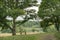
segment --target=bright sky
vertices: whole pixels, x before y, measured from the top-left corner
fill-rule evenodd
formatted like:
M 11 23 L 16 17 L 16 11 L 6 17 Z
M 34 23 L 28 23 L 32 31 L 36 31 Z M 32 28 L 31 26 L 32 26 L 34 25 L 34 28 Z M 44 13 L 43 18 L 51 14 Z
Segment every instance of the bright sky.
M 38 3 L 42 2 L 40 1 L 42 0 L 38 0 Z

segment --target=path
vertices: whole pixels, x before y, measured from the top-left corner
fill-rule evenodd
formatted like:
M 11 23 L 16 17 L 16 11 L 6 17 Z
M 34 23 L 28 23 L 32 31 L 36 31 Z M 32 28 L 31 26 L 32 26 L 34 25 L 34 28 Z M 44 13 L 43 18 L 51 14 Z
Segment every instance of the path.
M 56 36 L 55 38 L 54 34 L 45 34 L 41 36 L 40 39 L 38 37 L 38 40 L 52 40 L 56 40 Z
M 1 32 L 0 37 L 12 36 L 12 33 L 2 33 Z M 34 34 L 39 34 L 41 32 L 28 32 L 27 35 Z M 20 33 L 15 33 L 18 35 L 20 35 Z M 24 36 L 24 33 L 23 34 Z

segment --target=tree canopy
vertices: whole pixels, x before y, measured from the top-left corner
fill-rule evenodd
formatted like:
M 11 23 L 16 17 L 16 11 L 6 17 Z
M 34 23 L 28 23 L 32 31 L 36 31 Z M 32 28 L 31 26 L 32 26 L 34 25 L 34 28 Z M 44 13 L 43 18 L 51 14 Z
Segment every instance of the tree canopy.
M 21 15 L 24 15 L 25 13 L 24 8 L 26 8 L 32 6 L 34 5 L 32 4 L 34 4 L 38 1 L 34 0 L 33 1 L 31 0 L 0 0 L 0 24 L 3 30 L 5 28 L 10 28 L 12 32 L 12 35 L 16 35 L 16 18 Z M 12 22 L 12 24 L 13 22 L 12 27 L 7 23 L 10 21 L 5 18 L 8 16 L 13 18 Z M 23 20 L 23 22 L 24 22 L 24 21 Z
M 60 2 L 59 0 L 42 0 L 41 4 L 39 8 L 39 13 L 38 11 L 39 14 L 37 15 L 42 16 L 48 16 L 52 14 L 56 15 L 56 16 L 60 15 L 58 11 L 55 10 L 59 10 Z M 58 12 L 58 14 L 55 13 Z
M 60 16 L 60 0 L 42 0 L 40 7 L 39 7 L 39 11 L 38 14 L 40 18 L 42 18 L 44 20 L 45 18 L 46 22 L 45 22 L 45 25 L 47 23 L 47 25 L 49 24 L 50 21 L 51 22 L 54 24 L 58 32 L 59 31 L 59 23 L 60 23 L 59 19 L 60 20 L 60 17 L 59 17 Z M 48 22 L 47 19 L 50 19 Z M 48 18 L 49 17 L 49 18 Z M 47 18 L 47 19 L 46 18 Z

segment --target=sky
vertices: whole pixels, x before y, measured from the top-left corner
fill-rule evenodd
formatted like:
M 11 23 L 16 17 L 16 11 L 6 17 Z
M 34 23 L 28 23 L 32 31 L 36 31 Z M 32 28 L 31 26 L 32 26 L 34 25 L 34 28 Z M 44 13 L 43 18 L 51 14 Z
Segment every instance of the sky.
M 41 1 L 41 0 L 37 0 L 39 4 Z

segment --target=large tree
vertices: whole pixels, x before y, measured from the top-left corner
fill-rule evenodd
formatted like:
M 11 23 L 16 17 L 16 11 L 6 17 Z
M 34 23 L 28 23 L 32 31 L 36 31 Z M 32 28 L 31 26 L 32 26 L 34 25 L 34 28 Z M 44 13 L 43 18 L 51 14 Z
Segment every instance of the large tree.
M 29 7 L 34 5 L 33 4 L 37 2 L 36 0 L 31 1 L 33 0 L 0 0 L 0 6 L 1 4 L 0 8 L 1 6 L 0 13 L 2 14 L 0 18 L 2 19 L 0 22 L 2 23 L 0 24 L 4 27 L 2 27 L 2 29 L 6 28 L 10 28 L 12 32 L 12 35 L 16 35 L 16 18 L 19 16 L 24 14 L 26 12 L 22 9 Z M 8 20 L 6 20 L 7 15 L 8 16 L 13 18 L 12 23 L 13 21 L 13 24 L 11 28 L 9 24 L 8 26 Z M 22 23 L 26 22 L 28 20 L 24 20 Z M 25 19 L 26 19 L 26 18 L 25 17 Z M 3 25 L 4 25 L 5 26 L 3 26 Z
M 59 30 L 59 26 L 60 20 L 59 22 L 60 18 L 59 15 L 60 17 L 60 10 L 59 12 L 60 8 L 60 0 L 42 0 L 41 5 L 40 4 L 38 15 L 41 16 L 39 17 L 43 19 L 47 18 L 45 24 L 50 22 L 52 22 L 55 26 L 57 30 L 58 32 Z M 51 20 L 48 22 L 47 20 L 49 16 Z M 47 24 L 47 25 L 48 25 L 49 24 Z

